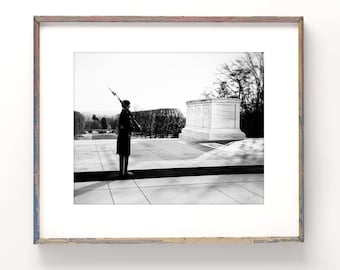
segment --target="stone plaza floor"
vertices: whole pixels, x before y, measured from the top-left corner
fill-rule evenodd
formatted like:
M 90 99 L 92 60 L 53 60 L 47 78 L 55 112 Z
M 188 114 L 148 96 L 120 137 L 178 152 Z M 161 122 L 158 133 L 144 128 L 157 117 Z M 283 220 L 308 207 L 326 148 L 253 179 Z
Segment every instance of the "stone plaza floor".
M 88 182 L 74 182 L 74 204 L 81 204 L 264 204 L 264 174 L 235 174 L 206 175 L 137 179 L 129 179 L 110 181 L 101 180 Z M 248 165 L 263 165 L 263 139 L 248 139 L 241 141 L 224 144 L 213 142 L 191 142 L 178 139 L 133 139 L 131 143 L 131 153 L 128 170 L 170 168 L 206 167 Z M 119 170 L 118 156 L 116 154 L 116 140 L 75 140 L 74 145 L 74 167 L 75 173 L 101 171 L 115 171 Z
M 264 189 L 263 174 L 241 174 L 239 175 L 221 175 L 197 176 L 166 178 L 158 178 L 138 179 L 95 182 L 85 182 L 75 183 L 75 196 L 74 203 L 77 204 L 263 204 L 263 193 Z

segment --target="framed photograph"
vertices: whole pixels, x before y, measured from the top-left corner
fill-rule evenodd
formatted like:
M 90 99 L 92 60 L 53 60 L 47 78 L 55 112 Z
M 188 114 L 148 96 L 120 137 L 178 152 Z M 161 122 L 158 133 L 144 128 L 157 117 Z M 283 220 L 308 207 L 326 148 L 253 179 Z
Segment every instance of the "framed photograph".
M 34 21 L 34 243 L 156 243 L 257 242 L 303 241 L 303 17 L 131 17 L 104 16 L 90 17 L 52 16 L 35 16 Z

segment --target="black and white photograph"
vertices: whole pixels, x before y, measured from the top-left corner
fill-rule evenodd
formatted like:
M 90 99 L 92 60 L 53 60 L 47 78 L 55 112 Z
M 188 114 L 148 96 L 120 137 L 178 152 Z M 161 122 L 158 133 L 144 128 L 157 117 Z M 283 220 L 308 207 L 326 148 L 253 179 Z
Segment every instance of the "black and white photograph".
M 152 243 L 257 242 L 303 241 L 303 17 L 252 17 L 64 16 L 36 16 L 34 26 L 34 98 L 34 162 L 34 235 L 35 243 L 69 242 L 84 243 Z
M 104 204 L 108 205 L 135 204 L 151 205 L 164 204 L 242 204 L 247 205 L 264 204 L 264 52 L 75 52 L 73 56 L 74 67 L 74 204 Z

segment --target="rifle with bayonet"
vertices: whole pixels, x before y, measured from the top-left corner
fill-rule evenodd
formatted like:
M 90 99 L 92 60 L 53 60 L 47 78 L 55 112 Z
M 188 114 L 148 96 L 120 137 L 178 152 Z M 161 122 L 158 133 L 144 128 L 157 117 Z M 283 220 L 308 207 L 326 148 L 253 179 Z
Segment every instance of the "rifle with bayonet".
M 130 118 L 130 119 L 133 123 L 141 132 L 142 128 L 140 124 L 139 124 L 132 113 L 129 109 L 123 102 L 119 97 L 116 92 L 114 92 L 109 86 L 108 88 L 113 95 L 118 99 L 122 106 L 127 112 Z

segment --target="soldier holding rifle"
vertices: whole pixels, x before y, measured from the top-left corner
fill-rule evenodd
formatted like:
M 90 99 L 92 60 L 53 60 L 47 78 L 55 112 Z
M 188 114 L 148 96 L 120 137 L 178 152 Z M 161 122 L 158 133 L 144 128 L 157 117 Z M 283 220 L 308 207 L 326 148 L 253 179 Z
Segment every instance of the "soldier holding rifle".
M 122 110 L 120 114 L 118 128 L 119 126 L 119 130 L 117 142 L 117 154 L 119 155 L 120 173 L 120 177 L 126 177 L 134 175 L 132 172 L 128 172 L 128 162 L 130 154 L 131 144 L 131 133 L 134 129 L 133 126 L 136 126 L 137 129 L 141 130 L 141 126 L 139 124 L 134 118 L 130 110 L 129 111 L 130 105 L 130 100 L 120 100 L 116 93 L 109 88 L 113 95 L 117 97 L 120 102 L 122 106 Z

